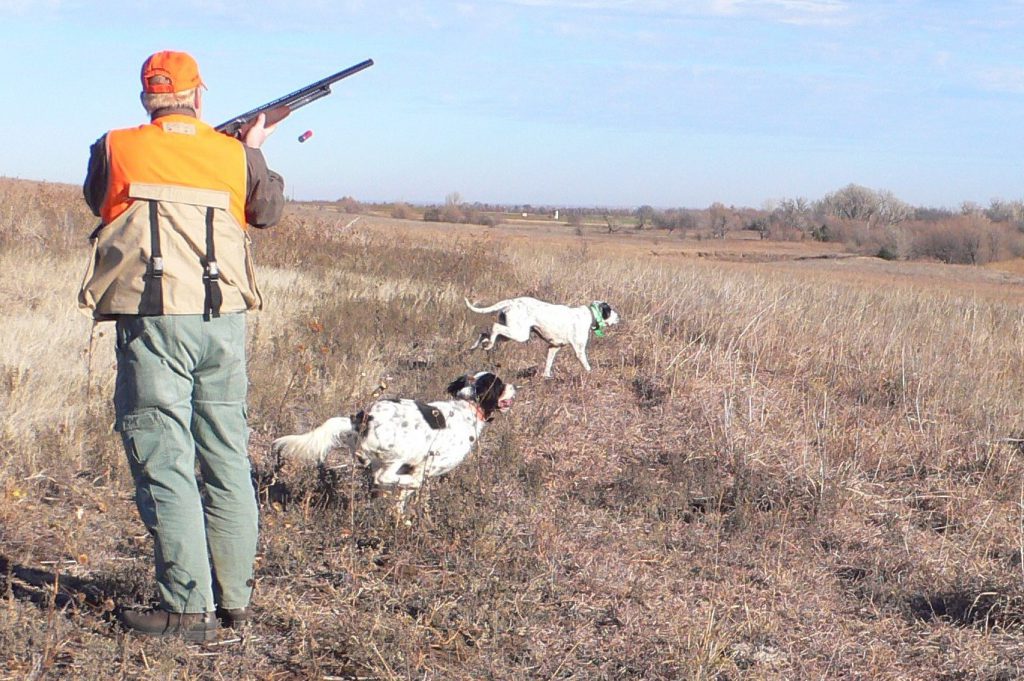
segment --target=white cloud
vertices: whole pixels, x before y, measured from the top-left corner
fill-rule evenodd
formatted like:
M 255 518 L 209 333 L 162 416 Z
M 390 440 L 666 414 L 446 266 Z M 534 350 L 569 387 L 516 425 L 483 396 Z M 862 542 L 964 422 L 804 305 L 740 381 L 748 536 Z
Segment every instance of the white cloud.
M 728 16 L 738 14 L 740 10 L 738 6 L 737 0 L 711 0 L 710 7 L 711 14 Z
M 32 15 L 38 13 L 49 14 L 54 12 L 60 10 L 64 3 L 60 0 L 0 0 L 0 17 L 21 16 Z
M 761 4 L 778 6 L 787 10 L 820 14 L 831 14 L 847 10 L 847 3 L 842 0 L 760 0 Z M 753 2 L 757 0 L 749 0 Z
M 575 9 L 632 11 L 642 13 L 684 9 L 698 3 L 688 2 L 669 2 L 665 0 L 503 0 L 507 4 L 531 7 L 543 7 L 557 9 Z
M 850 20 L 852 6 L 850 0 L 614 0 L 503 0 L 507 5 L 558 10 L 599 10 L 639 15 L 688 16 L 744 17 L 804 25 L 816 24 L 821 25 L 844 23 Z
M 980 72 L 978 76 L 978 81 L 982 88 L 991 92 L 1017 94 L 1024 94 L 1024 67 L 1007 66 L 999 68 L 993 68 Z
M 723 16 L 751 16 L 757 18 L 801 25 L 830 25 L 850 21 L 850 4 L 845 0 L 710 0 L 709 10 L 713 14 Z

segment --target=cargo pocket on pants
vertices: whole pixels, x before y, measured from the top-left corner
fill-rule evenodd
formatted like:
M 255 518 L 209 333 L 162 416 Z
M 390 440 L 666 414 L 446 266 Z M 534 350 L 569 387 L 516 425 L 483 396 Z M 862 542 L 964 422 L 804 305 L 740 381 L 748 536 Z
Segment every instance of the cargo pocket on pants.
M 124 415 L 118 418 L 113 429 L 121 434 L 130 463 L 133 467 L 137 466 L 144 468 L 153 460 L 160 450 L 161 441 L 164 435 L 164 417 L 157 408 L 148 408 Z
M 115 430 L 121 433 L 122 440 L 136 488 L 136 503 L 141 517 L 145 525 L 152 530 L 156 528 L 158 522 L 156 505 L 152 495 L 152 488 L 155 478 L 159 476 L 158 470 L 162 449 L 166 447 L 164 417 L 156 408 L 125 415 L 119 418 L 115 424 Z

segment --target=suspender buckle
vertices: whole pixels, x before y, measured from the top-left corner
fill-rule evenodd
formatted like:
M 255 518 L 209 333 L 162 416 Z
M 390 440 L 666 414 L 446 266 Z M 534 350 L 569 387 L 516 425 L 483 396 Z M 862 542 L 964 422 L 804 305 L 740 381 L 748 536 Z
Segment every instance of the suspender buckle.
M 208 260 L 204 270 L 203 280 L 206 293 L 204 304 L 204 319 L 208 320 L 220 316 L 220 309 L 223 302 L 223 295 L 219 285 L 220 272 L 218 264 L 215 260 Z

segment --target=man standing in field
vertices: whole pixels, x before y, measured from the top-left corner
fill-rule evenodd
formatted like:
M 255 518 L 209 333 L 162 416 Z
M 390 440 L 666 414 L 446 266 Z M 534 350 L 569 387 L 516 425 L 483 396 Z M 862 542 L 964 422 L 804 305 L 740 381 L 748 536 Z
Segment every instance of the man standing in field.
M 186 53 L 166 51 L 151 55 L 141 67 L 142 102 L 151 120 L 146 125 L 108 132 L 93 145 L 83 192 L 86 202 L 102 222 L 92 236 L 95 251 L 78 299 L 96 320 L 115 320 L 117 368 L 115 394 L 116 430 L 120 433 L 135 483 L 137 510 L 154 540 L 156 577 L 161 605 L 149 611 L 120 610 L 123 627 L 143 635 L 175 635 L 198 641 L 214 639 L 219 621 L 235 627 L 247 618 L 258 532 L 258 513 L 247 450 L 245 311 L 262 307 L 251 261 L 247 226 L 270 227 L 280 219 L 284 202 L 282 177 L 268 169 L 260 148 L 274 127 L 265 127 L 262 115 L 240 140 L 221 134 L 200 120 L 204 85 L 195 60 Z M 194 470 L 198 461 L 202 490 Z

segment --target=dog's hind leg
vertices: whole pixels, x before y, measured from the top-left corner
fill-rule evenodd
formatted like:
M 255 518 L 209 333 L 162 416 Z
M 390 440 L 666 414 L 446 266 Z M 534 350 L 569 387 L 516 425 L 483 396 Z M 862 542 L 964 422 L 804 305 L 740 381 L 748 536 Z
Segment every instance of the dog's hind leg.
M 486 332 L 480 332 L 476 340 L 469 348 L 469 350 L 474 350 L 476 349 L 486 342 L 490 344 L 489 338 L 489 334 Z
M 498 340 L 502 337 L 515 341 L 523 343 L 527 342 L 530 338 L 530 327 L 524 329 L 507 326 L 496 322 L 492 327 L 490 335 L 487 341 L 480 341 L 485 350 L 489 350 L 493 348 Z
M 485 331 L 480 333 L 477 339 L 468 349 L 470 350 L 474 350 L 480 347 L 488 351 L 493 350 L 499 342 L 505 340 L 505 336 L 501 335 L 496 335 L 492 341 L 490 333 Z

